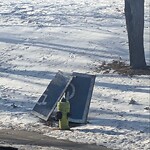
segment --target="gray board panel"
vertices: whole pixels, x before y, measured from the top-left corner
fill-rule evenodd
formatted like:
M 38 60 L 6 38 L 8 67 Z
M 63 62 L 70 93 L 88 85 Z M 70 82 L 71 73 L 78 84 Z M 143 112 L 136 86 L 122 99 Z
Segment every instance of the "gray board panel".
M 57 104 L 57 103 L 62 97 L 65 92 L 66 89 L 70 83 L 72 79 L 72 76 L 65 74 L 59 71 L 55 76 L 53 80 L 51 81 L 42 95 L 39 99 L 35 106 L 34 105 L 33 112 L 31 112 L 40 118 L 46 121 L 47 121 L 54 110 Z
M 95 81 L 96 76 L 95 75 L 91 75 L 87 74 L 79 73 L 74 72 L 73 74 L 73 78 L 72 80 L 65 93 L 70 92 L 68 93 L 72 93 L 73 91 L 73 89 L 70 85 L 73 85 L 75 90 L 74 91 L 75 92 L 73 97 L 70 100 L 69 98 L 71 110 L 70 111 L 70 115 L 71 113 L 69 120 L 70 122 L 81 123 L 85 123 L 87 122 L 87 118 L 89 110 L 90 103 L 93 91 L 93 89 Z

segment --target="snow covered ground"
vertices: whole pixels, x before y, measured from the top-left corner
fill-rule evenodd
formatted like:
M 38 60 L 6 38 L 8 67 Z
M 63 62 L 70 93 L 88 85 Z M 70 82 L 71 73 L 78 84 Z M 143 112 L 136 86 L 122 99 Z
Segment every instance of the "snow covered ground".
M 129 63 L 128 56 L 128 48 L 127 37 L 124 14 L 124 0 L 31 0 L 4 0 L 0 0 L 0 129 L 4 129 L 8 128 L 41 132 L 46 135 L 63 139 L 66 139 L 77 142 L 90 143 L 95 143 L 98 145 L 103 145 L 114 149 L 116 148 L 124 150 L 146 150 L 150 149 L 150 123 L 150 111 L 143 108 L 149 107 L 150 103 L 150 81 L 147 75 L 129 77 L 119 75 L 116 73 L 103 74 L 94 72 L 94 67 L 104 61 L 108 62 L 121 59 Z M 79 127 L 72 128 L 74 132 L 66 131 L 60 131 L 52 130 L 51 127 L 46 126 L 36 117 L 31 114 L 34 105 L 58 70 L 70 73 L 74 71 L 78 72 L 94 74 L 97 76 L 90 107 L 88 119 L 90 123 Z M 145 29 L 144 42 L 147 64 L 150 64 L 149 50 L 150 34 L 150 18 L 149 14 L 150 0 L 145 0 Z M 128 104 L 132 98 L 138 103 L 136 104 Z

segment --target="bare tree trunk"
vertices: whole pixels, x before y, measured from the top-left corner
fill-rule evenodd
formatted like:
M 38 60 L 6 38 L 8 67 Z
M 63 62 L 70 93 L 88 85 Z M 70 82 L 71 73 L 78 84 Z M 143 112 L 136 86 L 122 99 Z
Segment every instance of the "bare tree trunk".
M 144 28 L 144 0 L 125 0 L 125 11 L 126 23 L 128 35 L 129 46 L 129 50 L 130 66 L 134 69 L 141 69 L 146 68 L 146 64 L 144 50 L 143 38 Z

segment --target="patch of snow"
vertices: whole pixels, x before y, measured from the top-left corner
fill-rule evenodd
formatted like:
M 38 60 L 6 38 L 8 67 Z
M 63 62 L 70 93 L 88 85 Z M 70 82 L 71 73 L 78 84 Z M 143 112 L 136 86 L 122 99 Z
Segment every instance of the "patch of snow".
M 150 122 L 150 113 L 148 109 L 143 109 L 150 105 L 150 81 L 148 75 L 130 77 L 118 75 L 114 73 L 104 74 L 94 72 L 94 66 L 104 61 L 109 62 L 120 58 L 128 63 L 128 46 L 124 12 L 124 1 L 120 0 L 75 0 L 22 0 L 6 0 L 0 2 L 0 93 L 0 129 L 10 128 L 15 129 L 34 131 L 40 132 L 44 134 L 58 138 L 66 139 L 77 142 L 92 143 L 122 150 L 133 149 L 148 150 L 150 143 L 149 139 L 150 129 L 149 120 Z M 41 95 L 58 70 L 66 72 L 79 72 L 95 74 L 97 76 L 90 108 L 88 120 L 90 124 L 72 128 L 73 131 L 62 131 L 52 130 L 52 128 L 44 125 L 39 119 L 31 114 L 33 108 L 38 99 Z M 145 2 L 145 25 L 144 44 L 147 64 L 150 65 L 149 52 L 149 8 L 150 2 L 147 0 Z M 130 104 L 131 99 L 134 99 L 138 105 Z

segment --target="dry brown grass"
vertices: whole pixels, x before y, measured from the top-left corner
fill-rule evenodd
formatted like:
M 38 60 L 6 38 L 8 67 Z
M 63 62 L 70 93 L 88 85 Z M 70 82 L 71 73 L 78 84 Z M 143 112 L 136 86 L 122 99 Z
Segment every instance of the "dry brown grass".
M 103 62 L 99 65 L 95 67 L 95 72 L 98 72 L 96 73 L 102 72 L 104 74 L 110 73 L 111 72 L 115 72 L 113 73 L 117 72 L 118 74 L 130 76 L 137 75 L 150 75 L 150 67 L 148 67 L 145 69 L 133 69 L 128 65 L 124 62 L 119 60 L 114 60 L 110 63 L 106 63 L 105 61 Z

